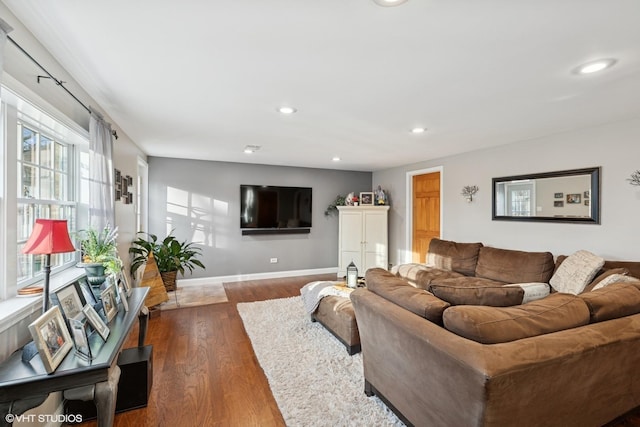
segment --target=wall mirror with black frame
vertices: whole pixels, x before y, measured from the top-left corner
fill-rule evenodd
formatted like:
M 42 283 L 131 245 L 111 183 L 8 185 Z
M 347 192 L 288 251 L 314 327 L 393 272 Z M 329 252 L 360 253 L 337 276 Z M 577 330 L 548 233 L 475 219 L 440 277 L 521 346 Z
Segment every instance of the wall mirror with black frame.
M 587 168 L 493 178 L 492 183 L 492 220 L 521 221 L 565 222 L 600 224 L 600 167 Z

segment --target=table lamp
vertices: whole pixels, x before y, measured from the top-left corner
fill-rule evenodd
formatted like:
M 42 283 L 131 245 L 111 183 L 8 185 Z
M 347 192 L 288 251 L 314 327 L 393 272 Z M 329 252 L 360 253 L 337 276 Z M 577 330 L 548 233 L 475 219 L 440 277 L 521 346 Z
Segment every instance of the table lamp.
M 51 267 L 50 262 L 51 258 L 51 254 L 73 252 L 75 249 L 69 235 L 67 224 L 67 220 L 40 219 L 36 219 L 32 232 L 28 240 L 25 244 L 22 250 L 23 254 L 45 255 L 44 274 L 43 305 L 43 314 L 49 309 L 49 282 Z

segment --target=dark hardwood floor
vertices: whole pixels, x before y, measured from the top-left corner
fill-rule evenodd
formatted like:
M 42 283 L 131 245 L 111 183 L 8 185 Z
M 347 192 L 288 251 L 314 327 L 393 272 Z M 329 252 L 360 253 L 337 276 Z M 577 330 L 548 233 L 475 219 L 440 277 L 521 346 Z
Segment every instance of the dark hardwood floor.
M 153 386 L 147 408 L 116 414 L 114 427 L 199 426 L 285 426 L 284 422 L 270 389 L 266 378 L 257 360 L 236 308 L 236 303 L 297 296 L 301 287 L 313 280 L 335 280 L 335 274 L 276 279 L 224 283 L 229 302 L 197 307 L 165 311 L 159 316 L 150 319 L 146 344 L 153 344 Z M 138 330 L 136 325 L 124 347 L 133 347 L 137 345 Z M 79 425 L 90 427 L 98 425 L 94 420 Z
M 297 296 L 302 285 L 314 280 L 334 280 L 336 275 L 317 275 L 271 280 L 257 280 L 224 284 L 229 301 L 224 303 L 165 311 L 150 320 L 146 344 L 153 345 L 154 379 L 148 407 L 119 414 L 115 418 L 114 426 L 118 427 L 263 426 L 285 426 L 284 422 L 271 392 L 266 378 L 257 360 L 236 308 L 236 303 Z M 607 425 L 607 427 L 640 427 L 640 410 Z M 124 347 L 133 347 L 137 345 L 138 330 L 136 325 Z M 79 425 L 83 427 L 92 427 L 98 425 L 94 420 Z

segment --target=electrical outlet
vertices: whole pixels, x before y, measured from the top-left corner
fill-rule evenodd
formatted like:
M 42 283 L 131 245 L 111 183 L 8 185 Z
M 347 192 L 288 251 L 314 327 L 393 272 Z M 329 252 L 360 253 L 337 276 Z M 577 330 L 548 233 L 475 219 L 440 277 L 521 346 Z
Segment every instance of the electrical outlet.
M 270 263 L 274 264 L 277 263 L 278 263 L 278 258 L 270 258 Z

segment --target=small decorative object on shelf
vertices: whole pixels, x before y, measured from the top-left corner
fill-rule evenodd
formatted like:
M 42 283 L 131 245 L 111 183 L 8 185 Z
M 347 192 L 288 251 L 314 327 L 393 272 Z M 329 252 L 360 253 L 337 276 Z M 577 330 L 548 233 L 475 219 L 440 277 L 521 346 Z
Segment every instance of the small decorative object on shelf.
M 379 184 L 375 192 L 375 204 L 378 205 L 387 205 L 388 203 L 387 195 L 380 185 Z
M 374 204 L 374 193 L 372 192 L 361 192 L 360 195 L 360 201 L 361 205 L 365 206 L 366 205 L 373 206 Z
M 632 173 L 630 178 L 628 179 L 627 179 L 630 183 L 632 185 L 636 186 L 640 186 L 640 170 L 636 170 L 636 171 Z
M 461 193 L 466 199 L 469 204 L 473 201 L 473 196 L 478 192 L 479 188 L 480 187 L 473 185 L 475 186 L 464 186 Z
M 345 205 L 348 206 L 354 206 L 354 202 L 357 202 L 357 196 L 352 192 L 350 192 L 345 198 Z
M 347 286 L 351 288 L 356 288 L 358 283 L 358 270 L 353 261 L 347 266 Z

